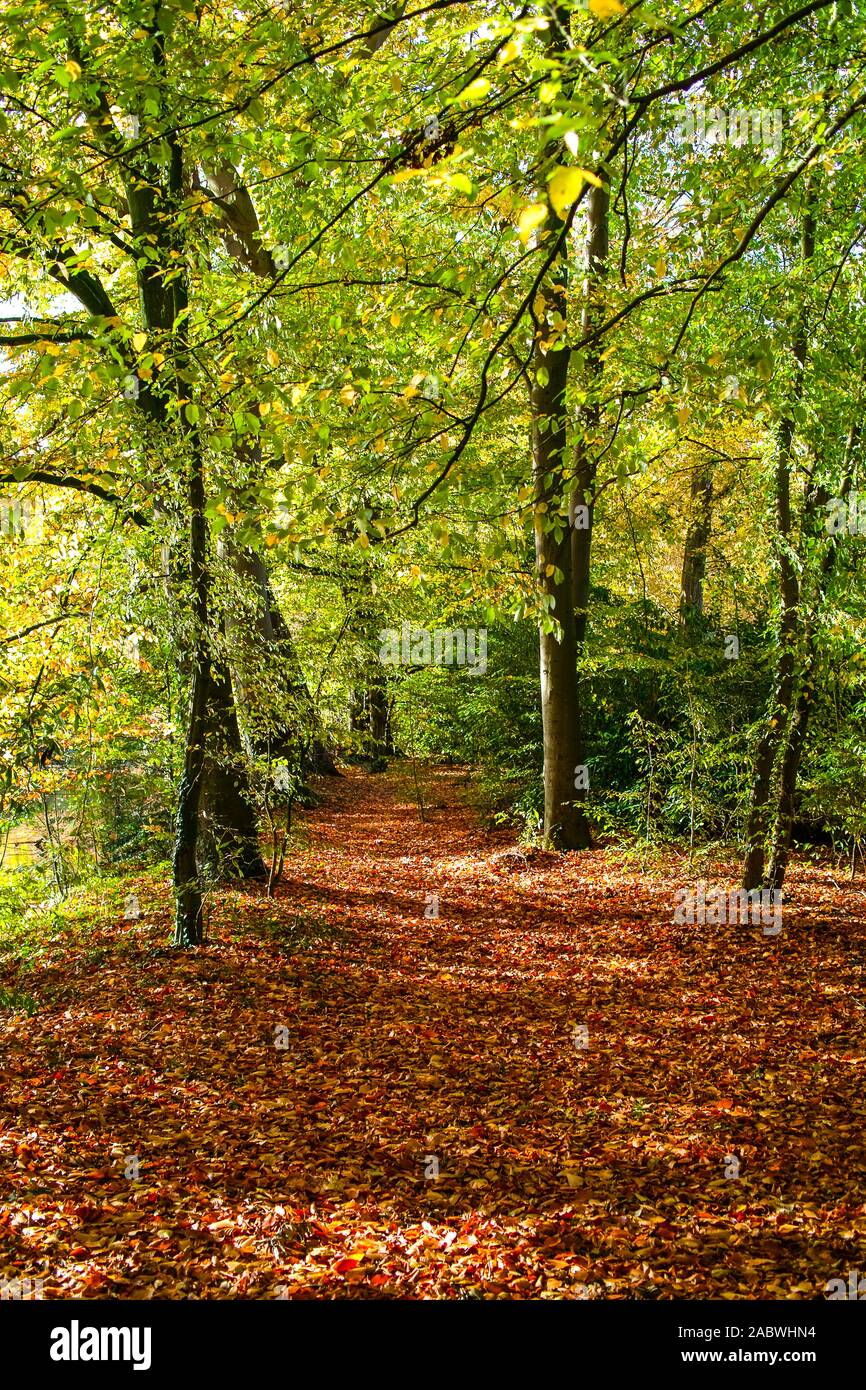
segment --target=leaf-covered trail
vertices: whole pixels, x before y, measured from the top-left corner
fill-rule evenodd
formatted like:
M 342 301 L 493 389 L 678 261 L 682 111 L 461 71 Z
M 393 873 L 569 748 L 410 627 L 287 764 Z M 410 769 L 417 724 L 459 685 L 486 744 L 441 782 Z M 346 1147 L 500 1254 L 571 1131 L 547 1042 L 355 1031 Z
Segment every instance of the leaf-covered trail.
M 274 902 L 260 889 L 221 892 L 212 902 L 207 948 L 184 956 L 168 949 L 169 900 L 140 884 L 142 922 L 104 921 L 81 943 L 55 941 L 52 952 L 0 983 L 30 992 L 34 1014 L 0 1011 L 4 1087 L 0 1107 L 0 1277 L 42 1277 L 45 1297 L 816 1297 L 828 1281 L 866 1262 L 866 1037 L 862 963 L 866 930 L 859 888 L 836 888 L 827 873 L 797 867 L 781 936 L 763 937 L 760 928 L 674 925 L 673 889 L 696 876 L 671 858 L 664 873 L 644 878 L 610 854 L 501 856 L 509 836 L 480 830 L 456 771 L 423 774 L 432 807 L 420 822 L 407 771 L 329 779 Z

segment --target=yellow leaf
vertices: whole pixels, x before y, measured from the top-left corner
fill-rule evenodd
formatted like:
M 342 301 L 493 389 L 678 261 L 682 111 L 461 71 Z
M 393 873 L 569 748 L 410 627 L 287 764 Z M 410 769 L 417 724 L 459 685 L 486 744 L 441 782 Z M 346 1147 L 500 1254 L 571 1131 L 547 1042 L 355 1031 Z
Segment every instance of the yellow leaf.
M 133 349 L 137 352 L 141 352 L 145 346 L 147 341 L 147 334 L 139 332 L 132 335 L 132 343 Z
M 479 77 L 467 86 L 459 95 L 458 101 L 470 101 L 479 100 L 486 96 L 491 87 L 491 83 L 489 79 Z
M 390 322 L 393 327 L 398 327 L 401 321 L 401 317 L 399 313 L 395 311 L 390 316 Z
M 362 548 L 365 549 L 369 548 L 370 543 L 368 535 L 363 532 L 359 533 L 357 544 Z
M 588 0 L 588 7 L 591 12 L 598 17 L 603 19 L 608 18 L 616 14 L 621 14 L 625 13 L 625 7 L 620 0 Z
M 547 218 L 547 208 L 545 204 L 538 203 L 525 206 L 519 214 L 517 225 L 518 235 L 525 246 L 532 232 Z
M 280 362 L 280 358 L 277 352 L 273 348 L 268 348 L 266 354 L 268 364 L 272 367 L 277 367 Z
M 522 41 L 512 39 L 508 41 L 500 52 L 497 60 L 500 65 L 505 65 L 515 60 L 520 54 L 522 45 Z
M 571 206 L 575 203 L 579 196 L 584 183 L 584 171 L 574 167 L 560 167 L 552 176 L 548 185 L 548 193 L 551 204 L 559 217 L 563 218 Z
M 64 62 L 64 68 L 73 80 L 77 80 L 81 76 L 82 70 L 79 64 L 71 59 Z

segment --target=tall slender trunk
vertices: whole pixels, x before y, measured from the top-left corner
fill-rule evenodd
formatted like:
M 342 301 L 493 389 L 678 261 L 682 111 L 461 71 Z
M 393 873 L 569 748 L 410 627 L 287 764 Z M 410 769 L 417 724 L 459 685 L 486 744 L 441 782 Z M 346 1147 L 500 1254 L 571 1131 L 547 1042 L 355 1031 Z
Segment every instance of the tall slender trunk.
M 203 462 L 197 438 L 190 438 L 190 454 L 187 477 L 187 498 L 190 532 L 190 576 L 193 600 L 192 681 L 182 772 L 179 787 L 173 869 L 176 902 L 175 945 L 185 947 L 201 944 L 203 937 L 203 895 L 197 860 L 200 824 L 200 810 L 211 677 L 207 639 L 208 607 L 205 501 Z
M 384 666 L 379 655 L 379 634 L 384 623 L 369 565 L 362 561 L 357 571 L 343 582 L 341 588 L 351 621 L 347 618 L 356 651 L 354 688 L 350 712 L 350 729 L 359 735 L 363 752 L 374 759 L 394 753 L 394 747 L 390 727 L 388 690 Z
M 575 448 L 575 473 L 570 512 L 571 532 L 573 599 L 576 622 L 576 639 L 579 646 L 585 643 L 589 603 L 591 550 L 595 515 L 596 435 L 600 420 L 600 406 L 590 392 L 599 385 L 603 367 L 600 345 L 597 341 L 585 349 L 583 356 L 583 380 L 590 393 L 588 401 L 577 412 Z M 586 337 L 597 329 L 604 317 L 603 278 L 609 251 L 609 185 L 592 187 L 587 196 L 586 272 L 581 319 L 581 336 Z
M 774 687 L 770 704 L 754 755 L 750 810 L 746 834 L 747 846 L 743 872 L 743 885 L 748 891 L 760 887 L 764 880 L 765 847 L 770 815 L 772 774 L 778 750 L 790 716 L 795 677 L 795 647 L 797 628 L 798 579 L 789 550 L 791 531 L 790 508 L 790 474 L 793 438 L 793 421 L 787 419 L 782 422 L 775 476 L 777 558 L 781 607 L 778 634 L 779 649 Z
M 820 609 L 838 556 L 838 536 L 831 535 L 823 555 L 819 571 L 814 602 L 804 633 L 804 668 L 782 758 L 777 816 L 773 830 L 769 867 L 766 874 L 768 887 L 782 891 L 792 839 L 797 781 L 814 701 L 816 668 L 818 663 L 817 632 Z M 843 481 L 839 496 L 846 499 L 851 488 L 853 460 L 858 449 L 862 431 L 858 418 L 850 428 L 846 444 Z M 807 518 L 813 532 L 819 529 L 822 513 L 822 505 L 827 499 L 823 489 L 815 488 L 808 503 Z
M 190 703 L 178 800 L 173 868 L 176 903 L 175 944 L 184 947 L 199 945 L 203 939 L 203 896 L 197 861 L 208 705 L 212 684 L 208 635 L 209 615 L 208 529 L 205 508 L 206 499 L 202 442 L 197 424 L 191 423 L 187 411 L 179 410 L 178 415 L 186 474 L 186 498 L 189 532 L 189 571 L 192 605 L 191 665 L 192 669 Z M 173 281 L 171 330 L 174 350 L 175 386 L 178 401 L 190 395 L 193 375 L 188 346 L 187 314 L 189 305 L 186 272 L 181 270 Z M 171 212 L 170 248 L 182 266 L 185 249 L 179 227 L 180 207 L 183 196 L 183 156 L 177 137 L 173 134 L 168 141 L 171 154 L 167 208 Z
M 553 349 L 545 353 L 536 347 L 532 361 L 533 459 L 535 491 L 535 537 L 537 570 L 548 613 L 540 629 L 540 672 L 544 767 L 544 833 L 546 841 L 558 849 L 586 848 L 591 840 L 585 816 L 576 803 L 576 785 L 580 756 L 579 716 L 576 659 L 576 632 L 571 579 L 571 544 L 567 520 L 559 511 L 565 486 L 563 460 L 566 441 L 565 403 L 568 348 Z M 543 292 L 549 310 L 559 297 L 564 313 L 564 277 L 559 286 L 549 284 Z M 545 385 L 538 380 L 541 368 L 548 374 Z M 554 620 L 561 625 L 557 634 Z
M 703 613 L 706 554 L 711 532 L 714 479 L 714 465 L 711 461 L 702 460 L 692 473 L 690 494 L 691 506 L 690 517 L 684 545 L 680 589 L 679 620 L 681 627 L 688 630 Z
M 575 448 L 575 474 L 570 506 L 572 603 L 575 616 L 576 659 L 579 663 L 585 651 L 589 611 L 592 542 L 595 519 L 595 498 L 597 434 L 600 421 L 600 406 L 592 391 L 599 385 L 603 369 L 600 345 L 594 342 L 584 350 L 582 381 L 589 394 L 588 400 L 577 412 Z M 581 333 L 584 338 L 596 330 L 603 318 L 603 277 L 609 252 L 609 185 L 590 188 L 587 198 L 586 270 L 581 318 Z M 576 767 L 586 767 L 587 751 L 585 705 L 583 682 L 578 674 L 575 701 Z M 574 797 L 582 811 L 589 788 L 587 775 L 575 778 Z
M 799 619 L 799 582 L 793 553 L 790 493 L 795 424 L 790 413 L 781 421 L 775 474 L 776 546 L 780 601 L 777 668 L 770 705 L 754 756 L 750 809 L 746 833 L 746 852 L 743 869 L 743 886 L 750 891 L 764 885 L 766 844 L 769 826 L 773 770 L 791 718 L 795 685 L 796 653 Z M 792 397 L 796 403 L 802 398 L 807 355 L 807 328 L 804 312 L 797 330 L 793 348 L 798 369 Z M 806 265 L 814 255 L 816 230 L 814 206 L 811 189 L 807 196 L 807 210 L 804 216 L 800 260 Z
M 561 250 L 539 289 L 535 340 L 530 363 L 535 546 L 537 575 L 546 608 L 539 635 L 544 771 L 544 834 L 546 842 L 559 849 L 583 849 L 590 844 L 589 825 L 577 801 L 578 771 L 581 760 L 581 731 L 576 658 L 577 642 L 572 570 L 572 544 L 567 509 L 566 449 L 568 441 L 566 393 L 570 353 L 566 337 L 568 271 L 568 240 L 563 234 L 564 224 L 548 199 L 547 238 L 562 240 Z M 569 13 L 558 8 L 548 41 L 551 51 L 558 51 L 566 41 Z

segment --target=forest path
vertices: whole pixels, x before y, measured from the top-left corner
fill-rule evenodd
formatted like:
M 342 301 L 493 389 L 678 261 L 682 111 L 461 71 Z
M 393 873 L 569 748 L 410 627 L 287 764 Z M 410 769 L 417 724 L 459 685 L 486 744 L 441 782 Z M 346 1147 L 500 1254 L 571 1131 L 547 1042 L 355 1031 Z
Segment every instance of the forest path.
M 322 782 L 323 805 L 306 814 L 276 900 L 259 886 L 222 891 L 211 900 L 208 947 L 182 955 L 166 947 L 171 913 L 164 887 L 137 880 L 144 918 L 128 924 L 116 910 L 61 938 L 1 982 L 33 1010 L 0 1009 L 6 1085 L 0 1103 L 0 1276 L 42 1277 L 46 1297 L 571 1297 L 821 1296 L 827 1281 L 863 1264 L 866 1107 L 862 897 L 799 865 L 781 935 L 767 938 L 759 928 L 674 925 L 674 889 L 698 876 L 673 855 L 647 877 L 605 849 L 574 856 L 500 854 L 513 837 L 480 829 L 460 771 L 424 770 L 425 820 L 414 801 L 411 767 L 398 765 L 385 775 L 351 774 Z

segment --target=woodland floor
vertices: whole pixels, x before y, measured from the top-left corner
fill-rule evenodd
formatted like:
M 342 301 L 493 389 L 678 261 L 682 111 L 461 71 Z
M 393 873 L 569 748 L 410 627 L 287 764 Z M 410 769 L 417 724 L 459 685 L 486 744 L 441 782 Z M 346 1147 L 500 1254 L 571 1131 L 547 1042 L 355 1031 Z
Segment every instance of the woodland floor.
M 119 906 L 0 974 L 3 1084 L 0 1106 L 0 1277 L 42 1277 L 45 1297 L 196 1298 L 449 1297 L 574 1298 L 824 1297 L 826 1280 L 866 1267 L 866 918 L 861 883 L 797 863 L 781 936 L 764 938 L 759 927 L 686 927 L 673 924 L 673 889 L 697 879 L 733 883 L 732 865 L 698 873 L 674 854 L 644 876 L 618 852 L 498 858 L 514 836 L 481 830 L 459 771 L 426 772 L 427 821 L 420 820 L 407 767 L 381 776 L 357 772 L 323 782 L 324 805 L 309 813 L 274 902 L 260 888 L 223 891 L 212 902 L 207 948 L 185 955 L 169 950 L 169 896 L 153 877 L 133 879 L 144 917 L 130 924 Z M 424 917 L 426 895 L 439 894 L 439 918 Z M 740 1177 L 725 1177 L 726 1154 L 740 1157 Z M 138 1182 L 123 1176 L 130 1155 L 141 1163 Z M 588 1028 L 588 1047 L 575 1047 L 575 1025 Z M 274 1045 L 284 1024 L 288 1047 Z

